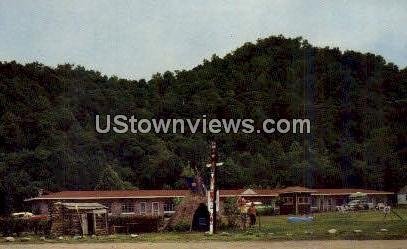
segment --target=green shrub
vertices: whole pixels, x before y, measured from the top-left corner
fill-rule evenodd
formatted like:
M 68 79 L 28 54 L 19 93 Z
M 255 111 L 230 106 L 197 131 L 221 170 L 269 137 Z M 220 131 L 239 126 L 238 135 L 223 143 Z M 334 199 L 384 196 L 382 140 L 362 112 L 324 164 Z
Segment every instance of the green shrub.
M 235 228 L 238 226 L 239 218 L 240 212 L 239 214 L 239 209 L 237 203 L 237 199 L 233 197 L 228 197 L 230 198 L 226 198 L 223 205 L 224 207 L 224 215 L 226 216 L 227 222 L 229 228 Z
M 8 217 L 0 218 L 0 233 L 4 236 L 15 234 L 19 235 L 24 232 L 29 233 L 33 233 L 37 234 L 46 235 L 50 233 L 51 225 L 51 221 L 45 217 L 25 219 Z
M 271 206 L 261 206 L 257 208 L 257 213 L 258 215 L 267 216 L 275 215 L 274 208 Z
M 183 232 L 190 231 L 191 225 L 187 220 L 183 219 L 181 220 L 175 225 L 173 229 L 175 230 L 173 231 Z
M 35 234 L 40 235 L 48 235 L 50 234 L 52 222 L 48 219 L 44 220 L 43 219 L 39 220 L 36 220 L 32 221 L 33 230 L 32 230 Z
M 2 217 L 4 218 L 0 218 L 0 231 L 3 236 L 7 236 L 12 234 L 14 229 L 13 228 L 13 224 L 10 217 Z
M 222 230 L 229 230 L 227 229 L 231 228 L 228 221 L 223 218 L 220 218 L 219 220 L 218 218 L 217 229 Z
M 17 219 L 10 217 L 5 217 L 1 219 L 1 233 L 4 235 L 8 235 L 17 234 L 18 237 L 22 232 L 30 232 L 30 227 L 29 220 L 25 219 Z

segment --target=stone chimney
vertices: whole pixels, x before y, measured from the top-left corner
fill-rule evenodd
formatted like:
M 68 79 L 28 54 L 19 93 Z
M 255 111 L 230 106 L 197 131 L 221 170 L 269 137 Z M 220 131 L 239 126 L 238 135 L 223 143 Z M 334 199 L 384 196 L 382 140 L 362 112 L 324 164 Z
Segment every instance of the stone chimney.
M 60 236 L 64 234 L 64 225 L 63 210 L 62 203 L 61 202 L 57 202 L 52 205 L 51 219 L 51 235 L 56 236 Z

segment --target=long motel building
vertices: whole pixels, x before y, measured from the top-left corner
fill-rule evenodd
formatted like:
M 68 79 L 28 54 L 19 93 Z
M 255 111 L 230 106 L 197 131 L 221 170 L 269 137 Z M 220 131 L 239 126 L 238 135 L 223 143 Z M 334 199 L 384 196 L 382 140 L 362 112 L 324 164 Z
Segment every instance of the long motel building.
M 161 216 L 170 215 L 176 211 L 176 204 L 192 192 L 189 190 L 118 190 L 114 191 L 64 191 L 46 194 L 42 193 L 35 197 L 24 200 L 30 205 L 33 214 L 45 215 L 49 214 L 54 203 L 98 203 L 105 206 L 109 215 L 153 215 Z M 279 189 L 232 189 L 219 191 L 220 209 L 224 200 L 231 197 L 243 197 L 249 202 L 253 202 L 262 203 L 262 205 L 272 206 L 280 214 L 297 214 L 315 212 L 332 211 L 336 210 L 336 207 L 347 203 L 351 200 L 351 195 L 357 193 L 363 193 L 369 203 L 375 204 L 389 202 L 394 194 L 393 192 L 363 189 L 313 189 L 296 186 Z

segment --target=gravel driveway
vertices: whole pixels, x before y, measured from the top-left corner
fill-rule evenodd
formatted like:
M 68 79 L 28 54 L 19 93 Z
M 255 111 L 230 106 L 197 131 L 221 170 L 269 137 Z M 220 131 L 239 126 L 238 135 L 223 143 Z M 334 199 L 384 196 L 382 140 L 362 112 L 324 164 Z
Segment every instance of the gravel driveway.
M 236 249 L 289 249 L 357 249 L 407 249 L 407 240 L 391 240 L 361 241 L 339 240 L 333 241 L 295 241 L 273 242 L 183 242 L 179 243 L 175 242 L 155 243 L 93 243 L 87 244 L 83 243 L 69 244 L 58 243 L 52 244 L 0 244 L 0 249 L 68 249 L 72 248 L 79 249 L 142 249 L 146 248 L 157 249 L 201 249 L 205 248 L 218 249 L 227 249 L 231 248 Z

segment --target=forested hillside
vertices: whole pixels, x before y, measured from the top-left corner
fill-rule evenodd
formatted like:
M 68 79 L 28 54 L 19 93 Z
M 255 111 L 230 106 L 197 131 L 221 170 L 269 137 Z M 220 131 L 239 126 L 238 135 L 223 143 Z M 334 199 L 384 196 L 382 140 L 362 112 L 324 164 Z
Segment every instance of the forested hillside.
M 202 169 L 209 156 L 208 140 L 216 139 L 219 145 L 220 160 L 226 163 L 220 169 L 218 182 L 224 188 L 254 187 L 275 187 L 291 185 L 302 185 L 312 187 L 359 187 L 377 189 L 396 190 L 407 183 L 406 119 L 407 115 L 407 69 L 400 70 L 396 65 L 387 62 L 380 56 L 336 49 L 313 47 L 301 38 L 289 39 L 280 36 L 259 40 L 256 44 L 248 43 L 222 58 L 215 55 L 192 70 L 171 72 L 154 75 L 151 80 L 128 80 L 105 76 L 80 66 L 62 65 L 53 68 L 36 63 L 23 65 L 13 62 L 0 62 L 0 213 L 19 210 L 23 199 L 35 195 L 38 188 L 54 191 L 69 189 L 177 188 L 184 187 L 184 176 L 191 175 L 191 168 Z M 259 125 L 264 118 L 310 118 L 312 127 L 311 134 L 204 134 L 118 134 L 114 133 L 96 134 L 94 117 L 98 115 L 134 115 L 138 118 L 201 118 L 204 113 L 209 118 L 253 118 Z

